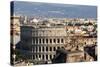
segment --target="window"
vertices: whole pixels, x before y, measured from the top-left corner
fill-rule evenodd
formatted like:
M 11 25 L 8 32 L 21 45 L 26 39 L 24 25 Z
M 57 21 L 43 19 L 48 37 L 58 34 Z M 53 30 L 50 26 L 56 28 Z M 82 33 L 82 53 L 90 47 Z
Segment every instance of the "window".
M 44 51 L 44 47 L 42 47 L 42 51 Z
M 35 42 L 35 38 L 33 38 L 33 45 Z
M 36 47 L 36 52 L 38 49 L 36 45 Z
M 57 39 L 57 43 L 60 43 L 60 41 L 61 40 Z
M 34 48 L 36 47 L 32 47 L 32 52 L 34 52 Z
M 50 51 L 52 51 L 52 47 L 50 47 Z
M 52 59 L 52 55 L 50 55 L 50 59 Z
M 48 39 L 46 39 L 46 43 L 48 43 Z
M 52 56 L 55 57 L 55 55 Z
M 39 55 L 39 58 L 41 58 L 41 55 Z
M 50 43 L 52 43 L 52 39 L 50 39 Z
M 44 59 L 44 55 L 43 54 L 42 59 Z
M 65 47 L 60 47 L 63 48 Z
M 61 43 L 63 43 L 63 39 L 61 39 Z
M 48 51 L 48 47 L 46 47 L 46 51 Z
M 43 38 L 43 42 L 44 44 L 44 40 Z
M 54 52 L 56 50 L 55 46 L 54 48 Z
M 56 39 L 52 40 L 55 42 L 53 43 L 56 43 Z
M 36 44 L 38 44 L 38 38 L 36 38 Z
M 57 48 L 60 49 L 60 47 Z

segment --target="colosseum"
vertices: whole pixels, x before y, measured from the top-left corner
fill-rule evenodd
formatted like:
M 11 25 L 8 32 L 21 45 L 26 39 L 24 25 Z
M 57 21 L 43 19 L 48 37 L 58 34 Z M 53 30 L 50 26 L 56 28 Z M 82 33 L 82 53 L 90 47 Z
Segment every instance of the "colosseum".
M 25 26 L 26 25 L 22 26 L 21 27 L 21 40 L 25 48 L 27 47 L 26 51 L 27 50 L 26 52 L 25 50 L 25 54 L 28 54 L 24 56 L 27 56 L 30 60 L 35 61 L 43 61 L 43 62 L 47 61 L 47 62 L 51 61 L 54 57 L 56 53 L 56 50 L 60 48 L 63 48 L 66 43 L 65 41 L 66 39 L 66 30 L 64 26 L 59 26 L 55 27 L 57 26 L 53 27 L 37 27 L 37 28 L 33 26 L 27 26 L 29 25 Z

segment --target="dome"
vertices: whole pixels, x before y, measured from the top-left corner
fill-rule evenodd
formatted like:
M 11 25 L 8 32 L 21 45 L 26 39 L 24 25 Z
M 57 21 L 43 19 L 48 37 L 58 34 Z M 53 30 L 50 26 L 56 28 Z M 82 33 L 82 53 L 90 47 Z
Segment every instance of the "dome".
M 38 23 L 38 20 L 36 19 L 31 20 L 36 23 Z

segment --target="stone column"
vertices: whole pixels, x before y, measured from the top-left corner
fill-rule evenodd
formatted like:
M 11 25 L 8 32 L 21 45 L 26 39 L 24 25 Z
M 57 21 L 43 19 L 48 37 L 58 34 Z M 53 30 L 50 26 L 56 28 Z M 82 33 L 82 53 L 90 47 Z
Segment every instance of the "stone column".
M 50 39 L 48 39 L 48 44 L 50 44 Z
M 65 44 L 65 37 L 63 40 L 63 44 Z
M 43 56 L 41 53 L 41 60 L 43 60 L 42 56 Z
M 50 47 L 48 45 L 48 52 L 50 52 Z
M 38 41 L 38 46 L 39 44 L 39 38 L 37 39 Z
M 36 54 L 34 56 L 36 61 Z
M 34 47 L 34 52 L 36 52 L 36 46 L 32 46 Z
M 50 55 L 48 53 L 48 60 L 50 60 Z
M 52 51 L 54 51 L 53 48 L 52 46 Z
M 56 40 L 56 44 L 58 44 L 57 41 L 57 37 Z
M 43 44 L 43 38 L 41 38 L 41 44 Z
M 42 45 L 41 47 L 41 52 L 44 52 L 42 51 L 43 49 L 42 50 L 43 47 Z
M 46 46 L 44 46 L 44 52 L 46 52 Z
M 44 44 L 46 44 L 46 38 L 44 38 Z
M 59 44 L 61 44 L 61 37 L 59 40 Z
M 34 43 L 36 46 L 36 38 L 34 38 Z
M 39 54 L 37 54 L 37 58 L 39 61 Z
M 32 46 L 33 44 L 33 37 L 32 39 Z
M 53 55 L 52 53 L 52 58 L 54 58 Z
M 53 43 L 53 39 L 51 39 L 52 44 L 51 42 L 52 45 Z
M 37 52 L 39 52 L 39 46 L 37 46 Z
M 44 56 L 44 60 L 46 61 L 46 53 Z
M 32 61 L 33 59 L 33 50 L 34 48 L 32 46 Z

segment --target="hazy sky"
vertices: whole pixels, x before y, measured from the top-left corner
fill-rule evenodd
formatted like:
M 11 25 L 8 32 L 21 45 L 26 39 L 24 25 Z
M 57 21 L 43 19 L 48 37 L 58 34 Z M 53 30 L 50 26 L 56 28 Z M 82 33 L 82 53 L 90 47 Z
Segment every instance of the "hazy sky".
M 14 1 L 14 6 L 13 4 L 14 11 L 13 11 L 15 15 L 22 15 L 33 16 L 37 16 L 52 17 L 65 17 L 78 18 L 76 17 L 83 18 L 96 18 L 97 16 L 97 7 L 95 6 L 82 5 L 78 5 L 66 4 L 61 4 L 47 3 L 34 2 L 30 2 L 18 1 Z

